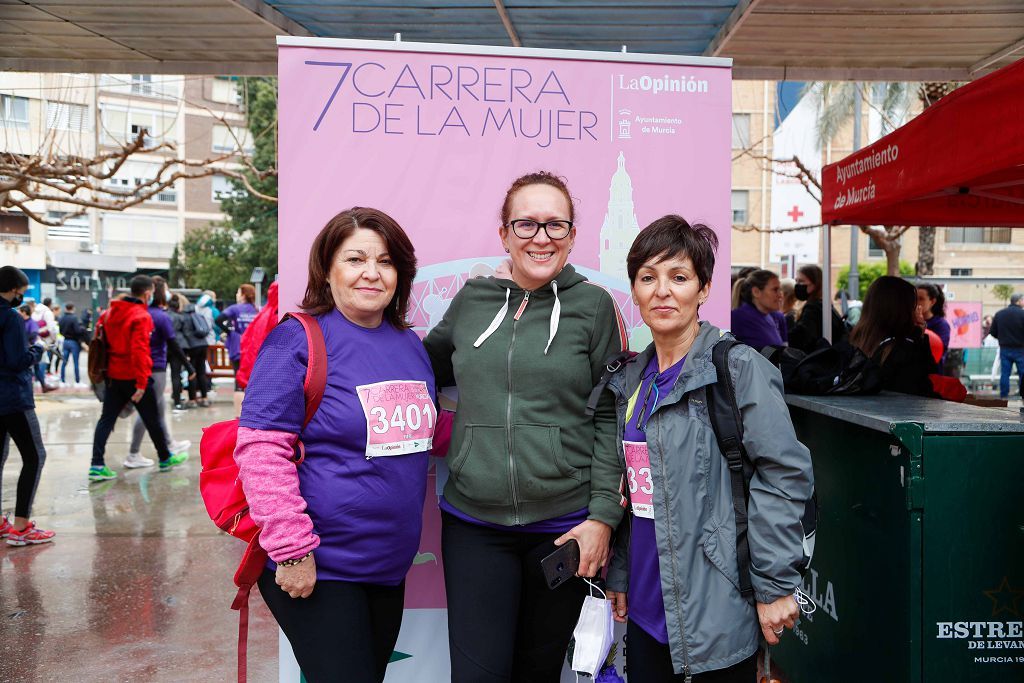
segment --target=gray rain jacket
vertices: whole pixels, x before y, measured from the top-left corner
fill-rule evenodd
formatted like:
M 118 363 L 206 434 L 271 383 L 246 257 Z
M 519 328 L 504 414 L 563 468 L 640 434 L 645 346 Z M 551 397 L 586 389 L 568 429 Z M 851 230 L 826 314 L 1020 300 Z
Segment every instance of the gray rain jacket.
M 711 350 L 725 333 L 703 321 L 677 382 L 649 417 L 646 433 L 654 487 L 655 528 L 670 651 L 675 673 L 694 674 L 729 667 L 751 656 L 758 649 L 760 629 L 754 604 L 740 596 L 735 521 L 727 462 L 718 445 L 708 414 L 705 387 L 717 381 Z M 794 593 L 802 581 L 797 568 L 803 557 L 801 514 L 812 491 L 812 466 L 809 450 L 797 440 L 784 397 L 780 371 L 752 348 L 740 345 L 729 353 L 729 367 L 743 424 L 743 442 L 753 466 L 748 499 L 748 539 L 751 557 L 751 578 L 756 600 L 765 604 Z M 622 441 L 628 399 L 641 384 L 641 374 L 655 351 L 653 344 L 614 375 L 607 386 L 616 396 L 620 466 L 625 469 Z M 631 515 L 619 525 L 607 579 L 608 589 L 628 594 Z

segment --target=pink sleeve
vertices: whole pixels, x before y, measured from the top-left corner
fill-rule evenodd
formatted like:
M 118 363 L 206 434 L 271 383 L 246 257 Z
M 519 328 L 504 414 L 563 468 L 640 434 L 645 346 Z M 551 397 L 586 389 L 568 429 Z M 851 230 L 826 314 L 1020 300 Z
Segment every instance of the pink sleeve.
M 239 427 L 234 455 L 252 518 L 261 529 L 260 544 L 274 562 L 300 557 L 319 546 L 320 540 L 313 530 L 312 521 L 306 513 L 306 502 L 301 496 L 296 466 L 291 460 L 297 435 L 287 432 Z

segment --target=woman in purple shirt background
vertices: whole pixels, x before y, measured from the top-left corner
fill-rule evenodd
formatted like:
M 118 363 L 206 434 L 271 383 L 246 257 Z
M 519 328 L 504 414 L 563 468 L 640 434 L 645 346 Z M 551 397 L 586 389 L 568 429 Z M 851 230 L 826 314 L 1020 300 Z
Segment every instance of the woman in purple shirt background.
M 945 297 L 941 288 L 931 283 L 917 284 L 918 302 L 922 310 L 927 328 L 936 334 L 942 342 L 942 355 L 938 362 L 938 372 L 942 375 L 950 342 L 951 328 L 945 317 Z
M 767 346 L 784 346 L 789 342 L 786 321 L 781 309 L 783 301 L 783 295 L 779 278 L 775 273 L 769 270 L 755 270 L 743 279 L 739 291 L 740 305 L 731 312 L 731 331 L 736 338 L 760 351 Z
M 258 312 L 255 303 L 256 294 L 254 285 L 243 283 L 236 292 L 236 303 L 226 308 L 216 320 L 216 324 L 226 332 L 226 346 L 231 364 L 237 377 L 241 356 L 241 337 Z M 235 385 L 235 391 L 243 391 L 236 378 Z
M 303 382 L 308 361 L 306 336 L 297 320 L 286 319 L 272 330 L 259 351 L 242 406 L 235 457 L 253 520 L 260 526 L 260 543 L 271 559 L 258 584 L 262 596 L 290 642 L 306 681 L 381 682 L 398 636 L 403 610 L 405 578 L 419 546 L 430 449 L 437 418 L 434 377 L 425 349 L 405 320 L 416 267 L 413 245 L 395 220 L 375 209 L 353 207 L 331 219 L 312 244 L 307 287 L 301 308 L 316 318 L 322 330 L 327 354 L 327 382 L 319 410 L 305 428 Z M 298 467 L 292 462 L 300 434 L 306 458 Z

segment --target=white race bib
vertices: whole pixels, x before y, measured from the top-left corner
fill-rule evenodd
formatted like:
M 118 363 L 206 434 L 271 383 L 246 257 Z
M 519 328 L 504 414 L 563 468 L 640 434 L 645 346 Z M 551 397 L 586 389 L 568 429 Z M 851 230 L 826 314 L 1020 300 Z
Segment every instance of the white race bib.
M 407 381 L 393 380 L 357 386 L 356 391 L 364 412 L 367 434 L 366 457 L 392 456 L 431 450 L 434 430 L 437 420 L 436 408 L 424 381 Z

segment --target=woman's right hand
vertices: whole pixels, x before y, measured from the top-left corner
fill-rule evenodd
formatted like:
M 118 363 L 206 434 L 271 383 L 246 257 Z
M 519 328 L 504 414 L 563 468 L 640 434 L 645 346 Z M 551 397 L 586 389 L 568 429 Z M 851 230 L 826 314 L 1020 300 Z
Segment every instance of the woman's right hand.
M 620 623 L 625 623 L 628 612 L 627 601 L 627 593 L 609 590 L 605 592 L 612 605 L 613 620 Z
M 296 565 L 288 566 L 277 565 L 276 576 L 276 582 L 291 598 L 308 598 L 313 591 L 316 581 L 316 568 L 314 556 L 310 554 L 310 557 Z

